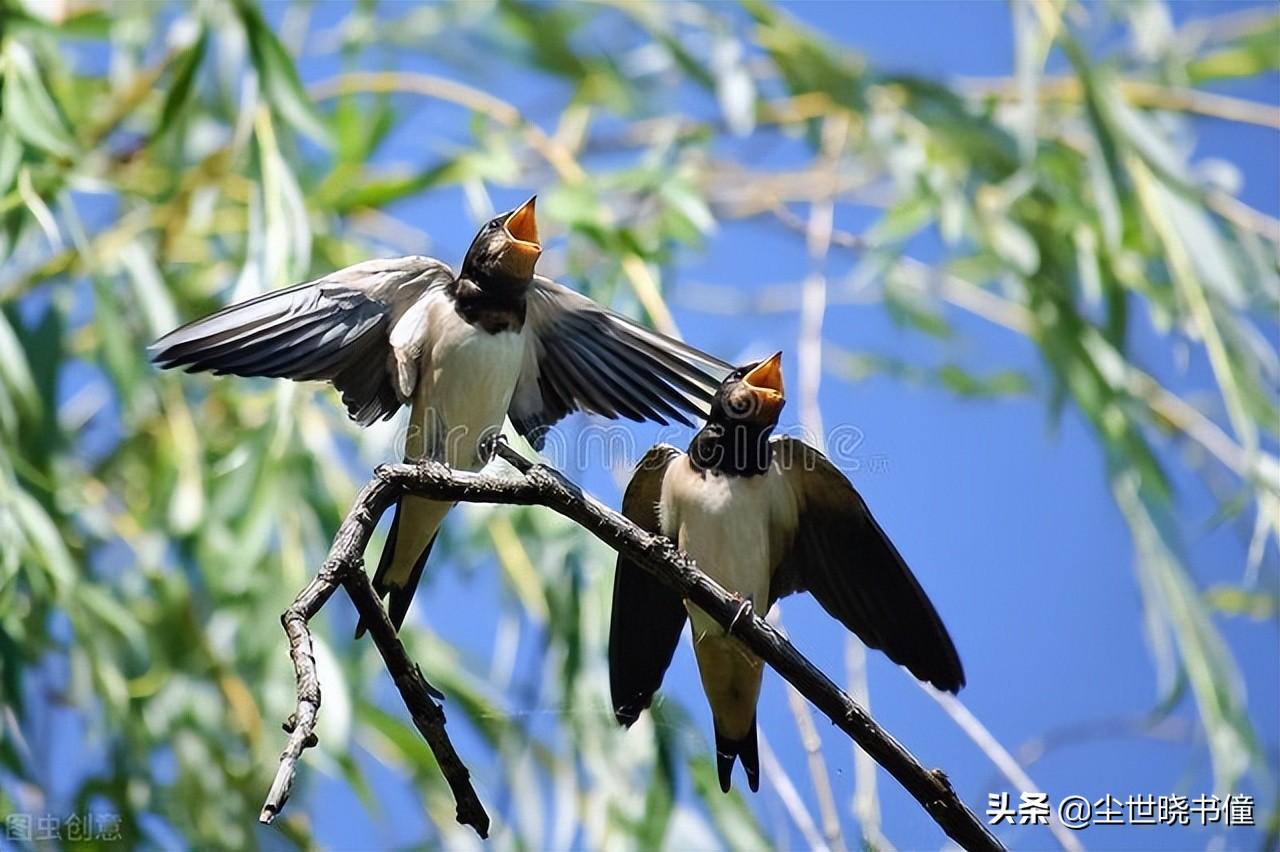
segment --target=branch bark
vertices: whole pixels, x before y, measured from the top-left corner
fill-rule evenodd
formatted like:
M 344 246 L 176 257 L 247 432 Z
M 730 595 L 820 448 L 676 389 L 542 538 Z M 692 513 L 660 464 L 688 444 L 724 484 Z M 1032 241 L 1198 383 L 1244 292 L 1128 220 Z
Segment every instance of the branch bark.
M 405 650 L 363 568 L 363 554 L 379 518 L 399 495 L 414 488 L 411 479 L 388 474 L 388 468 L 380 468 L 359 495 L 338 531 L 320 573 L 300 593 L 280 619 L 288 638 L 297 684 L 296 710 L 283 726 L 290 735 L 259 818 L 267 825 L 280 813 L 290 793 L 302 751 L 317 744 L 315 730 L 321 696 L 308 621 L 318 613 L 339 586 L 343 587 L 363 620 L 415 724 L 429 746 L 455 798 L 457 823 L 471 826 L 481 838 L 487 837 L 491 821 L 470 781 L 469 772 L 449 740 L 443 708 L 434 700 L 442 695 L 430 684 Z M 433 473 L 446 480 L 454 476 L 449 469 L 436 464 Z
M 766 621 L 706 575 L 667 538 L 648 533 L 588 495 L 553 468 L 531 462 L 500 442 L 494 451 L 517 471 L 514 477 L 452 470 L 440 463 L 383 465 L 359 496 L 338 533 L 320 575 L 307 586 L 283 617 L 298 678 L 298 707 L 289 740 L 262 816 L 269 823 L 287 798 L 299 754 L 314 741 L 313 731 L 320 700 L 306 624 L 341 584 L 362 614 L 418 726 L 437 757 L 458 803 L 458 822 L 472 825 L 483 838 L 489 821 L 445 732 L 443 712 L 431 698 L 432 689 L 404 650 L 362 570 L 361 555 L 380 516 L 397 496 L 408 492 L 440 500 L 544 506 L 570 519 L 615 550 L 623 553 L 710 615 L 774 669 L 888 771 L 917 801 L 950 838 L 969 850 L 1002 850 L 1002 846 L 958 797 L 942 770 L 926 768 Z

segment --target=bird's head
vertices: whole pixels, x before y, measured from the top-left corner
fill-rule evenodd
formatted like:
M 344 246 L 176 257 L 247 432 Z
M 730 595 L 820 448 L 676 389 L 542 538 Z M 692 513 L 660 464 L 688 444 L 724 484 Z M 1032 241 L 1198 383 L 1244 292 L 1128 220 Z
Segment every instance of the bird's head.
M 723 381 L 712 402 L 710 418 L 727 423 L 746 423 L 759 427 L 775 427 L 785 402 L 785 396 L 781 365 L 782 353 L 778 352 L 766 359 L 740 367 L 729 374 Z
M 716 470 L 722 473 L 749 476 L 765 473 L 770 465 L 771 451 L 768 438 L 776 426 L 785 401 L 781 367 L 782 352 L 778 352 L 767 359 L 740 367 L 732 372 L 723 380 L 712 401 L 706 423 L 691 442 L 688 453 L 695 468 Z
M 517 208 L 496 217 L 484 225 L 474 239 L 463 261 L 462 274 L 483 286 L 485 282 L 496 280 L 527 282 L 532 276 L 542 250 L 538 237 L 535 209 L 536 195 Z

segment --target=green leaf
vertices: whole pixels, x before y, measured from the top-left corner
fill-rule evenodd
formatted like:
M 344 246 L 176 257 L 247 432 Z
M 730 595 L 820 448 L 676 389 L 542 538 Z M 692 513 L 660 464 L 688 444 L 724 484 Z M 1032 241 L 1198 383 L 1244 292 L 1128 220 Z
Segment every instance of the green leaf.
M 163 138 L 174 127 L 177 120 L 183 113 L 194 92 L 197 73 L 206 52 L 208 41 L 208 29 L 201 27 L 200 33 L 194 43 L 183 50 L 177 59 L 172 81 L 164 101 L 154 134 L 155 139 Z
M 941 314 L 910 286 L 903 279 L 903 274 L 898 267 L 893 267 L 886 273 L 884 295 L 884 305 L 890 315 L 895 321 L 942 340 L 954 334 L 951 326 Z
M 116 633 L 127 643 L 131 652 L 141 657 L 145 657 L 148 644 L 143 626 L 139 622 L 135 614 L 131 612 L 123 600 L 108 593 L 106 589 L 92 582 L 79 582 L 75 588 L 75 601 L 93 621 L 88 627 L 104 627 Z
M 236 8 L 245 31 L 254 65 L 259 75 L 263 92 L 271 106 L 294 128 L 322 144 L 328 145 L 331 141 L 329 131 L 302 83 L 293 60 L 252 0 L 236 0 Z
M 14 187 L 19 168 L 22 162 L 23 150 L 22 145 L 17 136 L 0 126 L 0 194 L 7 193 Z
M 1040 257 L 1039 250 L 1034 240 L 1026 230 L 1014 222 L 1002 216 L 992 218 L 988 225 L 988 235 L 993 250 L 997 256 L 1021 275 L 1028 276 L 1038 271 L 1040 266 Z
M 336 156 L 340 163 L 363 165 L 395 126 L 398 117 L 389 95 L 382 94 L 366 99 L 354 94 L 348 94 L 338 99 L 333 116 L 337 148 Z M 369 103 L 368 110 L 362 106 Z
M 104 10 L 92 7 L 77 8 L 62 7 L 56 22 L 28 13 L 22 6 L 21 2 L 5 2 L 4 7 L 4 26 L 8 33 L 26 35 L 33 33 L 56 36 L 60 38 L 75 38 L 98 39 L 105 38 L 110 34 L 113 18 Z
M 1267 19 L 1221 48 L 1191 60 L 1184 69 L 1191 83 L 1202 83 L 1214 80 L 1253 77 L 1280 69 L 1280 15 Z
M 1177 189 L 1157 180 L 1153 188 L 1160 203 L 1180 237 L 1200 282 L 1231 306 L 1238 309 L 1245 307 L 1248 299 L 1243 282 L 1239 278 L 1236 263 L 1230 255 L 1220 230 L 1207 212 L 1203 204 L 1187 197 Z
M 3 96 L 0 105 L 7 126 L 27 143 L 57 157 L 72 159 L 77 155 L 77 146 L 57 106 L 42 80 L 32 55 L 28 49 L 15 40 L 9 38 L 5 43 L 2 57 L 4 74 Z
M 1160 507 L 1163 501 L 1150 495 L 1136 472 L 1121 465 L 1112 474 L 1112 490 L 1131 527 L 1138 553 L 1138 569 L 1149 577 L 1142 589 L 1156 594 L 1155 605 L 1166 621 L 1178 647 L 1208 738 L 1215 776 L 1215 791 L 1224 796 L 1234 789 L 1259 747 L 1244 705 L 1243 680 L 1224 641 L 1206 612 L 1203 602 L 1174 551 L 1172 525 Z
M 777 7 L 762 0 L 750 0 L 744 4 L 757 23 L 756 40 L 769 54 L 791 93 L 824 92 L 841 105 L 860 111 L 865 107 L 863 84 L 863 62 L 851 52 L 837 49 L 820 35 L 800 25 Z
M 4 391 L 6 396 L 17 402 L 19 408 L 28 417 L 36 417 L 41 410 L 42 402 L 25 353 L 5 312 L 0 312 L 0 386 Z
M 363 208 L 380 208 L 406 197 L 410 197 L 440 186 L 459 183 L 474 176 L 465 157 L 443 161 L 415 174 L 401 177 L 374 178 L 361 181 L 340 196 L 332 205 L 336 213 L 346 213 Z
M 71 587 L 77 575 L 75 564 L 59 530 L 47 511 L 25 491 L 18 489 L 8 494 L 9 506 L 25 539 L 27 551 L 46 571 L 53 584 L 53 594 L 59 595 Z
M 653 716 L 654 746 L 656 758 L 653 772 L 649 780 L 644 810 L 638 829 L 637 841 L 640 849 L 657 849 L 666 848 L 664 843 L 674 810 L 679 756 L 679 725 L 688 723 L 690 719 L 684 714 L 669 714 L 667 702 L 660 701 L 651 705 L 650 712 Z
M 1275 619 L 1280 611 L 1280 600 L 1274 591 L 1250 590 L 1236 586 L 1220 585 L 1209 588 L 1204 595 L 1206 604 L 1217 611 L 1230 615 L 1243 616 L 1259 621 Z
M 999 371 L 988 376 L 977 376 L 955 365 L 945 365 L 937 370 L 938 379 L 942 385 L 958 395 L 973 398 L 992 398 L 1026 394 L 1032 389 L 1031 381 L 1025 374 L 1010 370 Z

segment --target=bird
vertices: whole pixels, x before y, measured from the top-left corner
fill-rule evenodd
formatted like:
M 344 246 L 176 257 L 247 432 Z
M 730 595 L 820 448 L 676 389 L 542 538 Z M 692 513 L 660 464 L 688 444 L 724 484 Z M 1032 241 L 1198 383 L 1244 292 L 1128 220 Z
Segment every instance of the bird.
M 957 692 L 966 682 L 961 660 L 941 618 L 902 557 L 849 480 L 825 455 L 797 438 L 772 435 L 785 402 L 781 351 L 768 358 L 731 371 L 716 390 L 706 422 L 683 453 L 667 443 L 655 445 L 642 457 L 624 493 L 622 514 L 648 532 L 668 537 L 713 579 L 743 600 L 739 617 L 750 607 L 763 614 L 781 597 L 808 590 L 824 609 L 864 642 L 942 691 Z M 622 554 L 615 571 L 608 650 L 611 699 L 617 722 L 629 728 L 650 704 L 670 664 L 686 620 L 690 621 L 697 666 L 713 719 L 719 784 L 728 793 L 736 759 L 741 761 L 751 791 L 759 790 L 756 710 L 763 674 L 763 661 L 703 611 Z
M 315 279 L 234 304 L 168 333 L 150 346 L 152 361 L 161 368 L 330 382 L 338 391 L 350 417 L 362 426 L 393 416 L 404 404 L 411 408 L 403 458 L 409 462 L 433 459 L 463 470 L 478 470 L 487 459 L 483 449 L 509 416 L 515 431 L 541 450 L 548 427 L 572 411 L 583 410 L 612 418 L 693 424 L 688 415 L 704 414 L 721 379 L 733 365 L 611 311 L 535 270 L 541 253 L 534 197 L 483 224 L 471 243 L 456 274 L 441 260 L 420 256 L 367 260 Z M 454 504 L 406 494 L 399 499 L 373 582 L 397 631 L 401 627 L 442 521 Z

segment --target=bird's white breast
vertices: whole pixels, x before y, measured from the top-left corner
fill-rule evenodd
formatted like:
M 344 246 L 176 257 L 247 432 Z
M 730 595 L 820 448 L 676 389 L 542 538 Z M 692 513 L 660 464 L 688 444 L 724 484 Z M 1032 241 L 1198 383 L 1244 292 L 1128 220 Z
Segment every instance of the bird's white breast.
M 772 565 L 770 528 L 776 499 L 770 495 L 776 478 L 769 475 L 748 477 L 728 476 L 708 471 L 703 475 L 693 470 L 685 456 L 674 460 L 664 479 L 660 511 L 663 533 L 672 539 L 696 561 L 698 567 L 727 589 L 750 599 L 760 616 L 767 610 Z M 689 607 L 696 636 L 722 629 L 700 609 Z
M 502 427 L 524 358 L 524 331 L 504 331 L 492 334 L 463 320 L 444 292 L 428 294 L 424 312 L 424 337 L 406 451 L 411 459 L 433 454 L 455 468 L 477 468 L 477 443 Z

